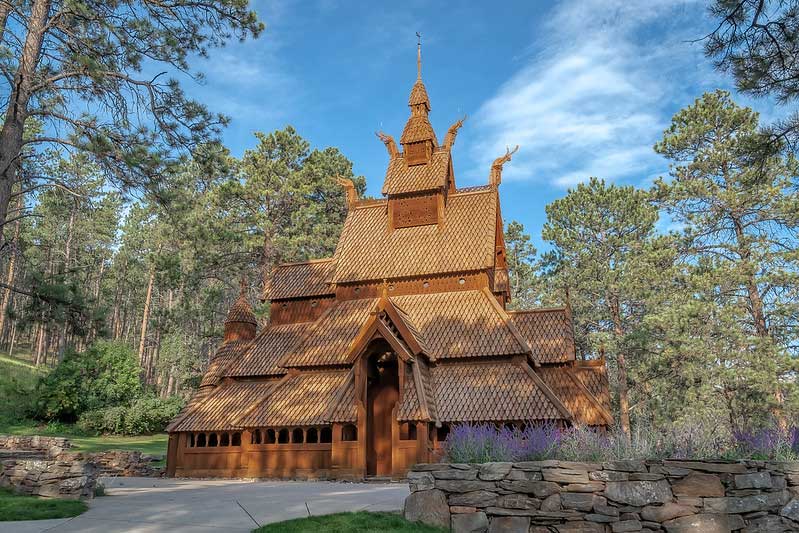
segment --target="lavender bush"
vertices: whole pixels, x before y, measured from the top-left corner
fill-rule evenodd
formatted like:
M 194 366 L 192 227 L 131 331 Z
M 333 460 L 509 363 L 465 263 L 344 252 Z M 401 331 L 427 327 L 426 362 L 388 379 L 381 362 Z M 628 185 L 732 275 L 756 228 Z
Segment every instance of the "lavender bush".
M 446 460 L 451 462 L 478 463 L 497 461 L 516 461 L 555 459 L 592 462 L 627 459 L 730 459 L 799 460 L 799 426 L 785 430 L 775 425 L 746 431 L 725 432 L 718 424 L 708 423 L 676 424 L 668 429 L 634 428 L 629 439 L 619 432 L 613 430 L 605 432 L 582 426 L 562 429 L 554 425 L 529 425 L 524 429 L 513 429 L 487 424 L 462 424 L 453 427 L 444 445 Z

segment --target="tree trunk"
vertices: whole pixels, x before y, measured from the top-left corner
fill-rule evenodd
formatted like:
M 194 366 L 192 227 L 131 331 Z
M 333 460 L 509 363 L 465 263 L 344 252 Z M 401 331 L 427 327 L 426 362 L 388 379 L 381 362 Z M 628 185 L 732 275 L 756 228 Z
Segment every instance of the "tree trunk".
M 65 244 L 65 257 L 63 269 L 64 281 L 66 281 L 70 267 L 71 255 L 75 214 L 75 209 L 73 208 L 70 212 L 70 216 L 67 231 L 67 236 Z M 58 350 L 58 361 L 60 362 L 63 358 L 64 353 L 67 347 L 69 321 L 65 319 L 61 333 L 61 341 Z
M 626 360 L 622 350 L 619 349 L 616 354 L 618 371 L 618 389 L 620 409 L 620 426 L 623 433 L 628 440 L 631 434 L 630 427 L 630 413 L 628 391 Z M 614 296 L 609 299 L 610 305 L 611 317 L 613 322 L 614 334 L 617 340 L 617 347 L 619 344 L 619 340 L 624 336 L 624 330 L 621 319 L 620 305 L 618 297 Z
M 737 217 L 731 216 L 735 232 L 738 249 L 738 253 L 743 263 L 747 268 L 745 284 L 749 302 L 748 308 L 752 318 L 756 334 L 759 337 L 764 338 L 769 336 L 762 298 L 760 294 L 754 272 L 754 265 L 751 265 L 751 250 L 745 236 L 741 222 Z
M 12 322 L 11 328 L 9 345 L 8 352 L 9 357 L 11 357 L 13 353 L 17 328 L 16 322 Z
M 4 332 L 9 304 L 12 293 L 11 289 L 6 289 L 3 294 L 2 303 L 0 303 L 0 333 Z M 6 279 L 6 284 L 10 286 L 14 286 L 17 251 L 15 247 L 10 256 Z M 20 228 L 20 219 L 15 221 L 14 238 L 14 243 L 19 242 Z M 22 205 L 22 194 L 19 195 L 16 208 L 21 209 Z
M 149 320 L 152 295 L 153 286 L 155 277 L 155 266 L 153 265 L 150 269 L 149 277 L 145 300 L 143 311 L 143 316 L 142 321 L 138 356 L 140 364 L 144 368 L 145 347 L 146 341 L 147 328 Z
M 0 0 L 0 40 L 2 40 L 10 13 L 12 9 L 12 2 L 9 0 Z
M 27 33 L 18 66 L 10 89 L 6 113 L 3 125 L 0 131 L 0 227 L 4 226 L 7 219 L 8 209 L 14 183 L 17 176 L 16 170 L 20 164 L 21 151 L 24 144 L 24 126 L 29 112 L 28 108 L 40 56 L 51 4 L 51 0 L 33 0 L 27 26 Z M 0 231 L 0 250 L 4 245 L 4 240 Z

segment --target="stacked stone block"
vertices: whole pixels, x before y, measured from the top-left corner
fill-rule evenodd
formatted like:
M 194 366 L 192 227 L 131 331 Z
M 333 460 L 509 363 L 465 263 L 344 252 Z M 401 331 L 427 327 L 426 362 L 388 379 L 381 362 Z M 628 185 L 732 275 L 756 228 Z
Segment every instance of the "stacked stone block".
M 737 531 L 749 533 L 799 531 L 799 462 L 743 461 L 739 462 L 666 460 L 662 461 L 620 461 L 592 463 L 549 460 L 514 463 L 458 464 L 440 463 L 415 465 L 408 475 L 411 493 L 405 503 L 404 515 L 407 519 L 450 528 L 456 532 L 583 533 L 614 533 L 664 531 L 670 533 L 696 532 L 717 533 Z

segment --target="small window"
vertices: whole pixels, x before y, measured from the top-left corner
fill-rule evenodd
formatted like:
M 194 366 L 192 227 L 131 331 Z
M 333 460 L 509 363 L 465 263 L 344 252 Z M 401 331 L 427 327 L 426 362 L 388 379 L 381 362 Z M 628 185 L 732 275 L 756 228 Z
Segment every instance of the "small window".
M 304 431 L 300 428 L 295 428 L 292 432 L 292 437 L 291 439 L 292 443 L 303 443 L 304 441 Z
M 205 447 L 206 445 L 206 435 L 203 433 L 199 433 L 197 436 L 197 447 Z
M 329 427 L 324 427 L 321 429 L 320 436 L 320 443 L 331 443 L 332 441 L 332 429 Z
M 311 303 L 312 308 L 313 307 L 317 307 L 318 306 L 318 302 L 317 300 L 313 300 Z
M 262 436 L 261 431 L 257 429 L 253 431 L 251 439 L 251 443 L 254 444 L 261 444 L 262 440 Z
M 284 444 L 289 442 L 289 433 L 288 429 L 283 428 L 285 429 L 280 429 L 278 433 L 278 443 L 280 444 Z
M 280 306 L 284 309 L 286 309 L 288 306 L 288 304 L 286 303 L 284 303 Z
M 212 433 L 209 435 L 208 442 L 208 447 L 217 447 L 218 445 L 218 437 L 216 433 Z
M 228 433 L 223 433 L 221 436 L 220 442 L 220 446 L 221 446 L 225 447 L 230 445 L 230 437 Z
M 429 288 L 430 284 L 428 281 L 424 281 L 423 284 L 423 288 Z
M 195 447 L 195 436 L 193 433 L 189 433 L 188 435 L 187 442 L 187 447 Z
M 241 446 L 241 433 L 239 432 L 234 432 L 232 436 L 231 443 L 232 446 Z
M 341 441 L 358 441 L 357 431 L 357 427 L 352 424 L 347 424 L 342 427 L 342 432 Z
M 360 292 L 361 290 L 361 288 L 360 287 L 356 287 L 355 286 L 354 291 L 356 294 Z
M 306 433 L 306 443 L 310 443 L 314 444 L 318 442 L 318 433 L 316 428 L 309 428 Z
M 458 279 L 458 284 L 460 285 L 464 285 L 465 283 L 465 279 L 461 277 L 461 278 Z
M 417 436 L 417 429 L 415 423 L 408 422 L 400 423 L 400 440 L 416 440 Z
M 395 289 L 395 285 L 391 284 L 387 286 L 389 291 L 394 291 Z
M 266 432 L 266 436 L 265 440 L 266 444 L 275 444 L 276 442 L 276 437 L 275 430 L 273 429 L 268 429 Z
M 446 439 L 449 433 L 449 426 L 445 424 L 441 426 L 443 427 L 437 428 L 437 440 L 440 442 L 444 442 Z

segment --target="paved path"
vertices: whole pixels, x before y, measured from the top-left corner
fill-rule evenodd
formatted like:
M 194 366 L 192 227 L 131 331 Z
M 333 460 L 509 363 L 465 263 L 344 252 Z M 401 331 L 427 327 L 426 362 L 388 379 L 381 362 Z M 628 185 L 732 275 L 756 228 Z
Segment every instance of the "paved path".
M 80 532 L 93 533 L 112 533 L 131 532 L 142 533 L 165 532 L 176 533 L 227 532 L 244 533 L 264 524 L 293 518 L 357 510 L 383 511 L 400 510 L 409 490 L 407 484 L 361 484 L 357 483 L 218 480 L 188 480 L 141 478 L 110 478 L 104 480 L 107 496 L 93 499 L 86 513 L 71 519 L 16 522 L 0 522 L 0 533 Z

